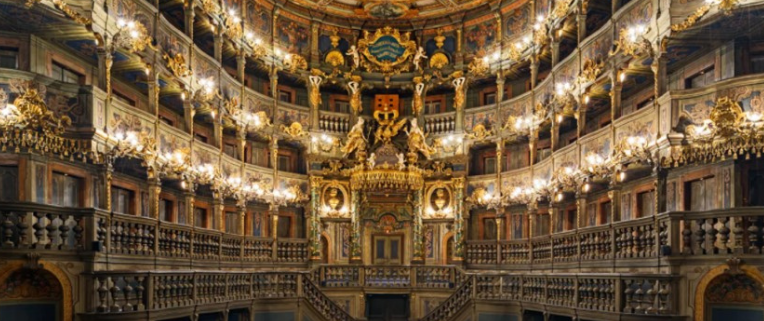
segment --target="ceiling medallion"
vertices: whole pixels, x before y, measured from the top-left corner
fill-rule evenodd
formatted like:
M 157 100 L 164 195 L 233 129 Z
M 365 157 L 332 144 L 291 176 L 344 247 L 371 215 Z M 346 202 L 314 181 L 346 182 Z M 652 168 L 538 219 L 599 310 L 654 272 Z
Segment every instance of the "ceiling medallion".
M 382 19 L 390 19 L 409 18 L 417 15 L 419 11 L 410 7 L 412 1 L 406 0 L 363 0 L 363 8 L 356 10 L 358 14 L 363 14 L 373 18 Z
M 397 29 L 388 26 L 378 30 L 372 34 L 364 30 L 364 37 L 358 41 L 358 52 L 365 58 L 363 64 L 366 69 L 371 72 L 377 71 L 387 75 L 396 74 L 409 70 L 410 64 L 406 63 L 410 58 L 414 56 L 417 50 L 417 45 L 412 39 L 411 41 L 409 32 L 402 33 Z

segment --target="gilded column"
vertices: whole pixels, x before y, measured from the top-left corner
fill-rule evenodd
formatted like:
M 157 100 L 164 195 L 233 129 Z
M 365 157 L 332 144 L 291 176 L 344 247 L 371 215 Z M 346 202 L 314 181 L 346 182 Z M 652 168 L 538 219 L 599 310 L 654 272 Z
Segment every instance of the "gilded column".
M 322 255 L 321 251 L 320 218 L 321 203 L 320 201 L 321 197 L 320 193 L 320 189 L 323 183 L 323 177 L 315 176 L 310 177 L 311 197 L 311 203 L 309 232 L 311 260 L 320 260 Z
M 455 128 L 457 132 L 464 132 L 463 124 L 464 112 L 466 101 L 466 79 L 461 73 L 457 71 L 458 75 L 452 82 L 455 91 L 454 100 L 455 118 Z
M 311 127 L 315 130 L 319 128 L 319 111 L 322 101 L 321 102 L 320 86 L 324 79 L 319 75 L 313 74 L 308 77 L 308 81 L 309 103 L 311 123 Z
M 161 190 L 161 182 L 159 176 L 150 175 L 148 181 L 149 189 L 148 187 L 149 195 L 149 215 L 151 218 L 158 219 L 159 217 L 159 201 Z
M 423 222 L 422 218 L 423 214 L 423 189 L 420 189 L 414 192 L 414 207 L 413 242 L 413 252 L 412 263 L 424 263 L 424 257 L 423 226 Z
M 104 186 L 102 196 L 102 202 L 103 206 L 100 206 L 108 212 L 111 212 L 112 208 L 111 198 L 112 190 L 112 182 L 113 174 L 114 170 L 112 162 L 113 160 L 110 159 L 105 162 L 102 173 L 102 179 Z
M 214 59 L 218 62 L 222 64 L 222 54 L 224 38 L 223 35 L 223 28 L 221 27 L 217 27 L 214 32 L 215 33 L 213 37 L 214 55 Z
M 320 23 L 316 21 L 311 21 L 311 28 L 310 51 L 311 55 L 310 58 L 311 66 L 319 66 L 321 62 L 320 60 L 319 45 L 318 41 L 319 39 L 319 31 Z
M 361 249 L 362 250 L 360 242 L 361 242 L 360 231 L 361 226 L 360 222 L 361 199 L 360 191 L 356 189 L 352 189 L 351 192 L 351 259 L 350 257 L 351 262 L 361 262 L 362 259 L 361 254 Z
M 538 76 L 539 62 L 538 56 L 537 58 L 535 54 L 531 56 L 531 60 L 530 65 L 531 77 L 530 79 L 531 83 L 531 88 L 534 89 L 536 88 Z
M 222 193 L 218 191 L 213 191 L 213 224 L 212 228 L 221 231 L 225 231 L 225 224 L 224 205 L 224 201 Z
M 454 254 L 453 261 L 462 261 L 464 256 L 464 225 L 463 212 L 466 208 L 463 206 L 465 178 L 453 178 L 454 198 L 454 232 L 453 236 L 454 244 Z
M 659 52 L 657 56 L 655 57 L 651 66 L 652 70 L 654 73 L 655 95 L 655 101 L 664 94 L 666 93 L 668 81 L 667 70 L 668 57 L 666 52 Z
M 622 84 L 621 79 L 623 71 L 619 72 L 617 68 L 613 67 L 611 73 L 610 78 L 612 86 L 611 93 L 610 92 L 611 100 L 611 121 L 615 121 L 621 114 L 621 96 Z
M 190 3 L 190 4 L 184 7 L 185 19 L 185 31 L 186 35 L 192 39 L 193 39 L 194 35 L 194 24 L 195 14 L 193 2 Z
M 246 62 L 246 58 L 245 53 L 243 50 L 239 51 L 236 58 L 237 62 L 237 80 L 242 83 L 242 86 L 244 84 L 245 80 Z
M 184 216 L 183 220 L 179 217 L 177 222 L 186 222 L 190 226 L 195 226 L 196 222 L 194 222 L 194 195 L 195 197 L 194 188 L 194 183 L 188 179 L 185 183 L 185 187 L 183 191 L 184 212 L 178 212 L 178 216 Z
M 552 37 L 551 46 L 552 59 L 551 63 L 553 67 L 557 65 L 559 63 L 560 55 L 560 37 L 556 35 Z
M 238 223 L 238 229 L 237 233 L 240 235 L 244 236 L 245 234 L 245 228 L 246 206 L 246 202 L 240 202 L 237 206 L 237 217 L 239 222 Z
M 191 99 L 187 99 L 183 101 L 184 115 L 184 121 L 186 132 L 190 134 L 193 138 L 193 125 L 194 121 L 195 111 L 193 104 L 190 100 Z
M 269 207 L 269 213 L 271 221 L 270 230 L 271 235 L 272 239 L 272 258 L 275 262 L 278 257 L 278 234 L 279 206 L 275 204 L 271 204 Z

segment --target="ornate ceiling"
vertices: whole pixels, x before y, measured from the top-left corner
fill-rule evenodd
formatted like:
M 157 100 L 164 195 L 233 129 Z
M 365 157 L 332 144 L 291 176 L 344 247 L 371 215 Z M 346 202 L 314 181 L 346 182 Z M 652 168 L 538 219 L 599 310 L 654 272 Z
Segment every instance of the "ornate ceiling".
M 289 5 L 299 6 L 310 11 L 312 15 L 325 15 L 327 19 L 358 20 L 362 24 L 409 24 L 417 22 L 426 22 L 445 23 L 454 22 L 465 13 L 482 8 L 488 10 L 487 4 L 492 0 L 294 0 L 289 1 Z

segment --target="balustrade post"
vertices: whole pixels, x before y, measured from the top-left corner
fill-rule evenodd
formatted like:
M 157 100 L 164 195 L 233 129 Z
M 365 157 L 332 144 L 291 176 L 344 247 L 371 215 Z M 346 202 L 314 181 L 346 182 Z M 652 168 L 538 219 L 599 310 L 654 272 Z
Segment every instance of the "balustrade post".
M 624 311 L 624 304 L 623 299 L 624 293 L 624 289 L 622 277 L 619 274 L 615 279 L 614 285 L 615 289 L 614 288 L 615 299 L 614 297 L 615 303 L 615 311 Z
M 143 295 L 144 299 L 145 297 L 146 306 L 146 310 L 150 310 L 154 308 L 154 289 L 155 285 L 154 278 L 151 272 L 147 272 L 146 275 L 146 283 L 145 292 Z

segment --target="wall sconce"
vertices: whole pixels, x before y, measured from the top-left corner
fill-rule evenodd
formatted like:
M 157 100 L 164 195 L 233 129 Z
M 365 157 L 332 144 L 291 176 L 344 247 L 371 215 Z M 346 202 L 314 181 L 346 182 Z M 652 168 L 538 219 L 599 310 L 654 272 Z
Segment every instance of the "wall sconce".
M 144 135 L 140 135 L 134 131 L 129 131 L 125 132 L 118 132 L 111 136 L 109 138 L 115 142 L 115 143 L 110 152 L 110 157 L 127 157 L 145 159 L 155 154 L 155 144 L 153 138 Z
M 611 56 L 617 54 L 619 51 L 625 54 L 636 58 L 641 55 L 645 54 L 653 57 L 653 48 L 651 43 L 644 35 L 651 30 L 642 25 L 636 25 L 628 28 L 621 29 L 619 38 L 615 45 L 614 49 L 610 53 Z
M 314 150 L 319 150 L 325 152 L 329 152 L 340 145 L 339 140 L 334 137 L 330 136 L 326 134 L 322 134 L 319 136 L 313 136 L 311 139 L 311 143 L 313 144 Z
M 611 173 L 611 167 L 612 157 L 604 158 L 599 154 L 595 152 L 590 152 L 585 158 L 587 165 L 584 170 L 589 176 L 598 177 L 608 177 Z
M 247 32 L 244 39 L 246 43 L 252 51 L 251 57 L 258 58 L 264 56 L 266 52 L 266 48 L 263 45 L 262 39 L 260 37 L 256 36 L 251 32 Z
M 168 152 L 162 155 L 157 156 L 154 164 L 158 166 L 159 172 L 171 177 L 182 177 L 190 174 L 190 165 L 191 163 L 190 154 L 186 147 L 182 149 L 179 149 L 172 152 Z
M 194 91 L 191 95 L 191 100 L 202 104 L 207 103 L 217 97 L 222 99 L 218 91 L 213 77 L 209 77 L 207 78 L 202 78 L 198 80 L 199 88 Z
M 241 20 L 236 13 L 234 9 L 230 9 L 227 14 L 224 14 L 224 23 L 225 27 L 224 31 L 225 35 L 231 39 L 238 40 L 242 38 L 243 30 L 242 32 Z

